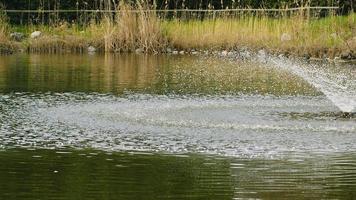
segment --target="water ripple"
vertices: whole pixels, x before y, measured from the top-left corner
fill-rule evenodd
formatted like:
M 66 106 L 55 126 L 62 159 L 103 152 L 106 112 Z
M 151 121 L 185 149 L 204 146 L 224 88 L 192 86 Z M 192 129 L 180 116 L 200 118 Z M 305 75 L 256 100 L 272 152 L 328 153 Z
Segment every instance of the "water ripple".
M 127 150 L 173 152 L 193 152 L 242 157 L 276 157 L 293 152 L 339 152 L 356 150 L 356 133 L 355 118 L 341 118 L 337 109 L 325 97 L 288 96 L 282 97 L 253 95 L 253 96 L 173 96 L 145 95 L 131 95 L 120 97 L 110 95 L 74 93 L 52 94 L 32 94 L 20 93 L 1 96 L 0 101 L 2 112 L 0 119 L 2 123 L 0 131 L 1 136 L 0 143 L 3 148 L 14 146 L 19 147 L 36 147 L 51 148 L 66 147 L 83 148 L 87 147 L 108 150 L 123 151 Z

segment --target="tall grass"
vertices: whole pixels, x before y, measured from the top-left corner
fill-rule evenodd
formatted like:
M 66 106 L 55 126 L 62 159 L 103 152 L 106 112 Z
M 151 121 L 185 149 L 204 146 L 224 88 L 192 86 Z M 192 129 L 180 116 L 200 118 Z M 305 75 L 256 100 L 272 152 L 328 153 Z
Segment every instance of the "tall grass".
M 134 3 L 122 1 L 117 5 L 108 4 L 112 1 L 106 0 L 107 4 L 101 6 L 108 11 L 114 10 L 116 14 L 111 12 L 101 15 L 85 16 L 84 25 L 77 22 L 61 22 L 58 18 L 48 25 L 33 25 L 30 21 L 26 34 L 36 30 L 41 30 L 45 35 L 37 39 L 29 39 L 23 43 L 30 52 L 84 52 L 88 46 L 95 46 L 99 51 L 112 52 L 131 52 L 138 51 L 155 53 L 164 52 L 168 46 L 181 50 L 200 49 L 214 50 L 227 49 L 234 49 L 244 47 L 255 49 L 264 48 L 276 52 L 287 52 L 299 55 L 308 54 L 315 57 L 322 57 L 326 55 L 330 57 L 336 56 L 345 50 L 356 51 L 356 13 L 348 16 L 336 16 L 332 14 L 324 18 L 315 18 L 306 10 L 289 13 L 282 11 L 273 14 L 263 11 L 255 12 L 251 11 L 231 12 L 215 12 L 213 9 L 207 12 L 193 13 L 178 11 L 159 13 L 155 10 L 155 5 L 149 4 L 147 0 L 139 0 Z M 8 27 L 5 16 L 0 16 L 0 41 L 8 41 Z M 283 35 L 289 35 L 288 41 L 281 39 Z
M 8 28 L 7 18 L 5 14 L 2 10 L 1 5 L 0 7 L 0 43 L 7 43 L 9 38 L 8 37 L 8 30 L 9 26 Z
M 169 40 L 173 46 L 185 49 L 193 48 L 202 49 L 214 49 L 247 47 L 254 48 L 265 48 L 276 51 L 292 51 L 298 54 L 311 53 L 319 57 L 322 52 L 333 56 L 340 50 L 349 48 L 347 41 L 356 36 L 356 15 L 352 14 L 348 16 L 332 16 L 322 19 L 307 19 L 304 15 L 296 14 L 288 17 L 274 18 L 265 15 L 255 16 L 251 15 L 241 16 L 237 18 L 222 17 L 215 19 L 207 19 L 202 21 L 196 20 L 189 20 L 185 21 L 177 20 L 167 21 L 162 24 Z M 283 41 L 281 38 L 284 33 L 290 35 L 290 41 Z
M 158 53 L 163 51 L 167 45 L 167 41 L 161 26 L 161 20 L 157 17 L 156 12 L 152 12 L 152 6 L 142 0 L 134 4 L 126 3 L 122 0 L 116 8 L 116 15 L 109 13 L 103 15 L 101 19 L 96 21 L 94 16 L 88 24 L 84 24 L 84 26 L 79 26 L 75 23 L 71 24 L 64 22 L 47 26 L 30 26 L 31 31 L 39 29 L 45 32 L 44 36 L 35 40 L 31 40 L 28 49 L 32 52 L 62 52 L 71 51 L 80 52 L 85 51 L 85 47 L 94 46 L 102 51 L 109 52 L 133 52 L 138 50 L 144 52 Z
M 9 33 L 9 29 L 8 20 L 5 14 L 2 9 L 2 7 L 0 4 L 0 53 L 11 53 L 13 50 L 13 46 L 10 42 Z
M 141 51 L 150 52 L 160 52 L 164 49 L 166 45 L 166 41 L 162 31 L 161 25 L 161 21 L 157 17 L 155 12 L 150 12 L 151 6 L 147 4 L 140 0 L 135 6 L 129 5 L 131 4 L 121 2 L 117 8 L 118 14 L 112 20 L 111 16 L 105 16 L 103 21 L 100 24 L 104 30 L 105 47 L 105 51 L 134 51 L 137 49 L 141 49 Z

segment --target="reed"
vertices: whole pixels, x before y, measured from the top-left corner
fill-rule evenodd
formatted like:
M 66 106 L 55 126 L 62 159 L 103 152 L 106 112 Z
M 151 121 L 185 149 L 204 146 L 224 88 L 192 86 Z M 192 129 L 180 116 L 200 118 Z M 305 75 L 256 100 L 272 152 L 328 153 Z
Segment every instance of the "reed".
M 208 12 L 187 12 L 180 10 L 161 12 L 155 11 L 156 6 L 146 0 L 139 0 L 134 3 L 126 1 L 122 1 L 117 5 L 108 0 L 104 0 L 97 7 L 109 11 L 115 10 L 116 14 L 109 12 L 102 14 L 96 14 L 77 17 L 81 22 L 69 22 L 61 21 L 58 16 L 47 25 L 42 24 L 36 25 L 30 21 L 25 29 L 27 35 L 36 30 L 42 30 L 44 36 L 37 39 L 28 39 L 23 42 L 24 48 L 31 52 L 85 52 L 88 46 L 95 46 L 99 51 L 112 52 L 131 52 L 135 51 L 153 53 L 165 52 L 168 47 L 188 51 L 192 49 L 209 50 L 236 49 L 248 47 L 255 50 L 263 48 L 270 51 L 301 55 L 307 54 L 316 57 L 334 57 L 340 55 L 342 51 L 356 52 L 356 14 L 351 14 L 347 16 L 337 16 L 331 13 L 327 17 L 321 18 L 315 17 L 306 9 L 289 12 L 283 10 L 272 13 L 262 9 L 257 12 L 253 11 L 216 12 L 212 6 L 208 6 Z M 4 43 L 9 41 L 9 27 L 6 21 L 6 17 L 3 13 L 0 17 L 0 42 Z M 164 8 L 168 9 L 168 0 Z M 182 5 L 177 7 L 186 8 Z
M 84 24 L 84 26 L 80 26 L 75 23 L 71 24 L 64 22 L 47 26 L 40 25 L 30 27 L 31 31 L 38 30 L 44 31 L 44 36 L 35 40 L 30 40 L 27 49 L 32 52 L 82 52 L 90 45 L 95 46 L 98 50 L 108 52 L 133 52 L 139 49 L 143 52 L 159 53 L 163 51 L 167 45 L 167 41 L 161 27 L 161 20 L 159 20 L 155 12 L 151 12 L 152 7 L 144 1 L 139 1 L 133 5 L 122 1 L 116 8 L 117 13 L 114 17 L 111 13 L 104 14 L 101 19 L 96 21 L 94 16 L 88 24 Z
M 104 31 L 105 51 L 134 51 L 139 48 L 141 51 L 159 53 L 166 47 L 166 41 L 161 29 L 161 21 L 157 17 L 155 12 L 150 12 L 151 6 L 143 1 L 138 1 L 137 4 L 133 6 L 127 3 L 121 2 L 117 8 L 118 14 L 113 18 L 110 16 L 105 16 L 103 21 L 100 23 Z
M 167 37 L 173 46 L 183 49 L 231 49 L 235 48 L 248 47 L 256 49 L 265 48 L 274 51 L 289 51 L 298 54 L 308 53 L 319 58 L 323 52 L 333 57 L 342 50 L 353 48 L 346 42 L 356 36 L 356 15 L 352 14 L 348 16 L 330 16 L 323 19 L 308 19 L 303 15 L 296 14 L 292 16 L 277 18 L 273 18 L 266 15 L 255 16 L 251 15 L 245 15 L 238 18 L 221 17 L 216 19 L 194 20 L 189 20 L 185 21 L 177 20 L 167 21 L 163 24 Z M 287 34 L 290 38 L 283 40 L 282 34 Z
M 7 18 L 5 14 L 2 10 L 1 5 L 0 8 L 0 43 L 3 43 L 8 41 L 8 30 L 9 26 L 8 28 Z
M 10 53 L 12 52 L 14 48 L 10 41 L 9 34 L 9 26 L 7 17 L 3 11 L 1 4 L 0 7 L 0 53 Z

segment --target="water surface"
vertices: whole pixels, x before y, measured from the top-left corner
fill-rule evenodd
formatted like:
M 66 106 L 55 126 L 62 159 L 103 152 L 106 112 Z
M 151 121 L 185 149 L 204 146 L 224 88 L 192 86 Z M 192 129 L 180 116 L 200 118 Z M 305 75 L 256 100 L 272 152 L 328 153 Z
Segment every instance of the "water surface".
M 0 57 L 0 199 L 192 199 L 289 199 L 312 198 L 341 199 L 354 197 L 356 185 L 356 120 L 354 116 L 344 117 L 337 105 L 316 85 L 281 66 L 274 67 L 269 63 L 254 61 L 224 61 L 215 58 L 180 56 L 129 55 L 16 55 Z M 354 66 L 327 65 L 328 72 L 332 72 L 339 76 L 345 74 L 342 84 L 354 86 Z M 318 70 L 326 70 L 324 64 Z

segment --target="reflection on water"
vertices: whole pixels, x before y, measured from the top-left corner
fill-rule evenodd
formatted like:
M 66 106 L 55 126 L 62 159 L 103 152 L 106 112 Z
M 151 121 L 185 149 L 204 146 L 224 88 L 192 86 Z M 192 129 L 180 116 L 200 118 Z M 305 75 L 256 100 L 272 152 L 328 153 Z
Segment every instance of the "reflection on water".
M 23 150 L 10 150 L 5 152 L 0 152 L 0 199 L 107 199 L 178 199 L 182 198 L 195 199 L 231 199 L 233 195 L 233 184 L 228 161 L 220 161 L 212 165 L 206 165 L 207 159 L 199 156 L 181 157 L 158 155 L 151 155 L 128 153 L 129 154 L 92 151 L 44 150 L 27 151 Z
M 83 91 L 88 92 L 92 91 L 101 92 L 109 92 L 122 93 L 123 90 L 138 89 L 144 88 L 154 81 L 156 68 L 163 65 L 167 59 L 160 57 L 151 57 L 143 56 L 139 58 L 133 55 L 123 56 L 88 56 L 66 55 L 15 55 L 13 56 L 1 57 L 0 64 L 0 90 L 5 92 L 22 91 L 37 92 L 41 91 L 44 92 L 51 91 L 55 92 L 74 91 Z
M 198 59 L 194 57 L 183 57 L 153 56 L 129 54 L 130 55 L 97 55 L 89 56 L 67 55 L 19 55 L 0 57 L 0 91 L 7 92 L 48 92 L 93 92 L 121 94 L 125 92 L 130 91 L 159 94 L 219 94 L 224 93 L 273 94 L 277 95 L 284 94 L 316 94 L 315 90 L 300 78 L 290 75 L 286 72 L 281 72 L 253 63 L 242 62 L 233 63 L 218 61 L 214 59 Z
M 329 100 L 308 83 L 286 71 L 253 62 L 242 61 L 238 62 L 222 61 L 209 58 L 131 55 L 16 55 L 0 57 L 0 199 L 216 199 L 351 199 L 355 197 L 356 179 L 356 118 L 352 115 L 346 116 Z
M 182 155 L 157 154 L 134 152 L 125 153 L 105 152 L 90 150 L 72 150 L 68 149 L 48 150 L 30 150 L 13 149 L 0 152 L 0 199 L 98 199 L 218 199 L 326 199 L 352 199 L 356 194 L 356 156 L 347 154 L 341 155 L 337 154 L 328 156 L 322 155 L 316 155 L 310 158 L 304 156 L 298 159 L 272 160 L 221 158 L 223 157 L 203 156 L 190 154 Z

